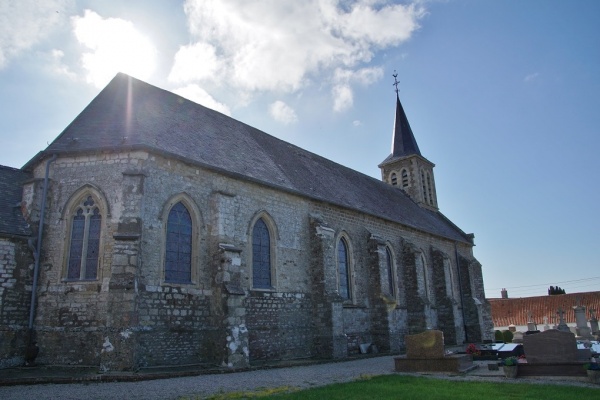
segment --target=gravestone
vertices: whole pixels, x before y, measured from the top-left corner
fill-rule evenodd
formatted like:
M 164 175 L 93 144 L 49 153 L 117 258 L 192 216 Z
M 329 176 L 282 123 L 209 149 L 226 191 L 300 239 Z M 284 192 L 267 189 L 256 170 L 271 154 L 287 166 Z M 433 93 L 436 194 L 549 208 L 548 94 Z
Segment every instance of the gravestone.
M 555 363 L 574 362 L 578 361 L 577 343 L 574 335 L 569 332 L 564 332 L 557 330 L 548 330 L 535 335 L 528 335 L 523 338 L 524 349 L 528 363 Z
M 523 333 L 521 332 L 515 332 L 513 336 L 512 343 L 523 343 Z
M 445 356 L 444 349 L 444 340 L 442 331 L 430 330 L 414 335 L 407 335 L 405 339 L 407 352 L 406 354 L 407 358 L 411 359 L 415 358 L 419 359 L 428 358 L 442 358 Z
M 578 338 L 585 339 L 592 339 L 591 333 L 591 329 L 587 325 L 586 312 L 585 314 L 586 308 L 583 306 L 575 306 L 573 308 L 575 313 L 576 321 L 576 333 Z
M 395 370 L 399 372 L 449 372 L 462 373 L 474 368 L 472 355 L 458 354 L 445 355 L 443 333 L 442 331 L 434 330 L 428 330 L 418 334 L 405 336 L 406 356 L 394 357 Z
M 598 320 L 595 315 L 595 311 L 594 309 L 590 309 L 590 316 L 591 316 L 590 320 L 589 320 L 592 333 L 592 334 L 597 335 L 599 334 L 599 325 Z
M 561 308 L 558 309 L 557 314 L 559 317 L 559 323 L 557 327 L 557 330 L 565 332 L 570 332 L 570 328 L 567 325 L 564 320 L 564 310 Z

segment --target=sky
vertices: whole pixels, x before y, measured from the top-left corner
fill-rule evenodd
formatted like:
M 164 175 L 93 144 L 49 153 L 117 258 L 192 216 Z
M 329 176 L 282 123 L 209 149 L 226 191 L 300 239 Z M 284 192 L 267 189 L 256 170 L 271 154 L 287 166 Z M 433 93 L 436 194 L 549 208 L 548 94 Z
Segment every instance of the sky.
M 0 164 L 20 168 L 38 152 L 44 149 L 85 107 L 119 71 L 178 94 L 350 168 L 380 179 L 378 164 L 390 154 L 395 109 L 394 72 L 398 74 L 400 97 L 423 156 L 437 165 L 434 170 L 439 210 L 467 233 L 475 233 L 474 255 L 482 265 L 487 297 L 499 297 L 505 287 L 510 297 L 545 296 L 550 285 L 562 287 L 568 293 L 600 290 L 600 213 L 599 156 L 600 132 L 600 0 L 430 0 L 408 1 L 355 0 L 131 0 L 127 1 L 3 0 L 0 4 Z

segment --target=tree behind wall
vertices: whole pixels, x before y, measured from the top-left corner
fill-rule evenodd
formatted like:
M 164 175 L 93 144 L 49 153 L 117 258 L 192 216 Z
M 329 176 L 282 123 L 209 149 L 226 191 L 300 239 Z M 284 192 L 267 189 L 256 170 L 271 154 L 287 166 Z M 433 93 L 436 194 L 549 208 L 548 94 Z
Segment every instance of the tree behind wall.
M 566 294 L 565 290 L 559 287 L 560 286 L 553 287 L 555 286 L 550 286 L 548 290 L 548 295 L 553 295 Z

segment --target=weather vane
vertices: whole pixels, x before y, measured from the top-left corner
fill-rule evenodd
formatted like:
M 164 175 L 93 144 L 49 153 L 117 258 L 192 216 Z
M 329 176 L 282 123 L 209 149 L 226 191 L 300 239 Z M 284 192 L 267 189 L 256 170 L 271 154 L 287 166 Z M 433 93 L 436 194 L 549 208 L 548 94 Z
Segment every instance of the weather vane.
M 398 91 L 399 93 L 398 86 L 399 82 L 397 81 L 397 77 L 398 75 L 396 71 L 397 70 L 394 70 L 394 74 L 392 75 L 394 78 L 394 82 L 393 86 L 395 86 L 395 91 L 398 97 Z

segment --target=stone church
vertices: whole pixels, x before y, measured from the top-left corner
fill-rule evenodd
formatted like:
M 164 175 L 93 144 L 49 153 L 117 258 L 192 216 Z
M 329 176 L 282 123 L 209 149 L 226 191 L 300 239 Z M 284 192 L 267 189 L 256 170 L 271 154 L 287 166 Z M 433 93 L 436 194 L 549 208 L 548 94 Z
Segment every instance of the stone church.
M 374 179 L 278 139 L 220 113 L 123 74 L 118 74 L 51 144 L 20 169 L 0 166 L 0 368 L 22 364 L 26 347 L 36 340 L 41 364 L 98 366 L 101 371 L 175 365 L 218 365 L 236 368 L 262 362 L 307 358 L 341 359 L 359 353 L 361 343 L 384 354 L 404 351 L 404 336 L 428 329 L 442 329 L 447 345 L 491 339 L 493 326 L 484 293 L 481 265 L 473 256 L 473 235 L 465 233 L 439 212 L 432 162 L 422 156 L 398 96 L 391 154 L 380 164 L 382 180 Z

